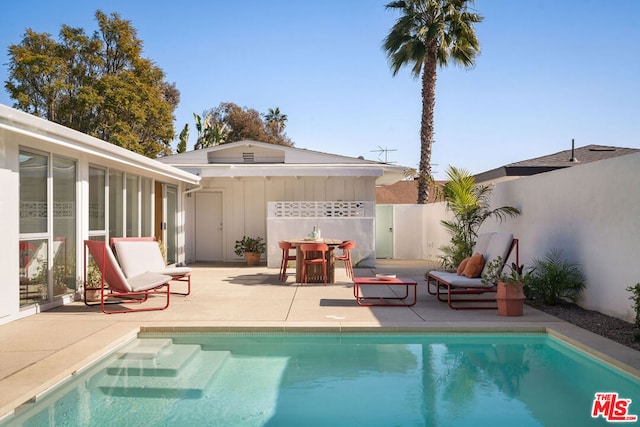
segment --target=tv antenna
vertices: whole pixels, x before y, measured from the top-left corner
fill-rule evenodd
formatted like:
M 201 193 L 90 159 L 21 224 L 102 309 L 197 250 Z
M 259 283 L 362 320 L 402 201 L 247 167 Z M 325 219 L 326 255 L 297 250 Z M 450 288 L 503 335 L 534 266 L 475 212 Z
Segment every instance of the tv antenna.
M 387 158 L 388 152 L 395 151 L 399 151 L 396 149 L 389 149 L 385 146 L 384 148 L 380 146 L 378 146 L 378 150 L 371 150 L 371 152 L 377 152 L 378 154 L 378 161 L 382 161 L 381 157 L 384 153 L 384 163 L 396 163 L 394 162 L 388 162 Z

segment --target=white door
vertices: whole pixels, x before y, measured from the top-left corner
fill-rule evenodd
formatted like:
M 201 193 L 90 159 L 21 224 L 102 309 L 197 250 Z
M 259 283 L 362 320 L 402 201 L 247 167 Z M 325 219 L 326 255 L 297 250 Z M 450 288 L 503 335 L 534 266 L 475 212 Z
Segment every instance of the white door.
M 218 192 L 201 192 L 195 192 L 195 244 L 196 260 L 201 261 L 222 261 L 223 257 L 222 244 L 223 240 L 222 201 L 222 193 Z

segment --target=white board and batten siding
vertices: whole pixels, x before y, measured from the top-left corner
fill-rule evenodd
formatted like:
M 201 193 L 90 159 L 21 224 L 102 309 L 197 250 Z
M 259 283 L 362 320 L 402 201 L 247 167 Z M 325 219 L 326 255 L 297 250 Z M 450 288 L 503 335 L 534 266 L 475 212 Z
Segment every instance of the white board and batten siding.
M 375 205 L 375 177 L 237 177 L 235 178 L 205 178 L 202 182 L 203 188 L 188 199 L 192 205 L 186 210 L 192 212 L 190 216 L 195 224 L 187 228 L 187 234 L 192 238 L 187 238 L 187 259 L 191 261 L 215 261 L 226 262 L 243 261 L 234 252 L 235 241 L 245 236 L 262 237 L 267 241 L 268 247 L 266 258 L 269 266 L 278 267 L 280 262 L 278 243 L 281 233 L 269 234 L 271 218 L 268 217 L 268 204 L 279 201 L 303 202 L 311 200 L 320 202 L 361 201 Z M 201 226 L 206 220 L 208 225 L 221 227 L 221 249 L 215 259 L 196 249 L 203 247 L 197 240 L 210 239 L 207 233 L 203 235 Z M 208 209 L 196 209 L 196 200 L 220 200 L 221 224 L 212 224 L 206 213 Z M 363 248 L 362 259 L 373 256 L 375 236 L 374 222 L 375 208 L 371 207 L 372 212 L 367 215 L 369 224 L 365 228 L 368 242 Z M 353 233 L 345 233 L 338 229 L 334 235 L 331 224 L 327 224 L 325 236 L 346 240 Z M 305 218 L 305 222 L 295 229 L 300 230 L 296 236 L 287 236 L 288 238 L 303 237 L 309 233 L 313 226 L 305 223 L 310 220 Z M 200 193 L 217 193 L 219 198 L 205 196 L 198 199 Z M 200 212 L 197 219 L 195 211 Z

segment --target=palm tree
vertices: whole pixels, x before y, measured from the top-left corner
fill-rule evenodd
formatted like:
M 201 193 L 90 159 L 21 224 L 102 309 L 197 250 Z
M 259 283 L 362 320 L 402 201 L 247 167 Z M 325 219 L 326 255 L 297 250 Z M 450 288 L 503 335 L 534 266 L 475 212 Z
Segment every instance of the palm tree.
M 478 230 L 485 220 L 491 217 L 501 221 L 509 217 L 516 217 L 521 213 L 517 208 L 509 206 L 503 206 L 491 210 L 490 199 L 493 187 L 485 185 L 477 185 L 474 177 L 469 171 L 450 166 L 447 172 L 448 180 L 441 189 L 447 205 L 447 209 L 453 213 L 454 220 L 442 220 L 441 223 L 451 235 L 451 245 L 441 248 L 444 253 L 443 264 L 447 267 L 455 267 L 465 258 L 472 255 L 472 251 L 476 241 Z
M 288 119 L 287 115 L 280 112 L 279 107 L 274 108 L 276 109 L 269 108 L 268 113 L 264 115 L 266 122 L 274 127 L 277 135 L 280 135 L 283 130 L 284 130 L 285 124 Z
M 418 182 L 418 203 L 423 204 L 428 202 L 429 180 L 431 173 L 431 156 L 434 137 L 434 124 L 435 90 L 437 74 L 437 65 L 443 67 L 448 65 L 450 61 L 466 68 L 473 66 L 480 49 L 473 25 L 484 20 L 480 15 L 469 11 L 469 4 L 473 4 L 473 0 L 398 0 L 387 4 L 385 8 L 398 10 L 402 13 L 384 41 L 383 46 L 389 58 L 394 77 L 403 66 L 413 64 L 412 73 L 417 79 L 422 71 L 422 111 L 420 137 L 421 145 Z

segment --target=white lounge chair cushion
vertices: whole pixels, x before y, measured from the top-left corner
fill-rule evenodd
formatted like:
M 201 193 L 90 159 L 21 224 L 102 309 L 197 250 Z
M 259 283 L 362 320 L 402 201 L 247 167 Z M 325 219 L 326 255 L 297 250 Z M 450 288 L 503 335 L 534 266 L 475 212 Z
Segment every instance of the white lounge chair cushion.
M 113 289 L 117 292 L 132 292 L 132 284 L 128 281 L 121 268 L 118 268 L 118 263 L 110 247 L 105 244 L 105 248 L 107 259 L 108 265 L 110 264 L 113 268 L 106 268 L 105 280 L 109 285 Z M 115 275 L 112 278 L 111 274 Z
M 446 283 L 449 283 L 452 287 L 475 288 L 490 288 L 494 285 L 490 284 L 483 284 L 481 278 L 468 278 L 464 276 L 458 276 L 456 272 L 431 271 L 429 274 L 437 278 Z
M 166 275 L 173 276 L 184 276 L 190 273 L 192 269 L 189 267 L 165 267 L 164 269 L 156 271 L 157 270 L 153 270 L 153 272 Z
M 132 291 L 145 291 L 156 287 L 166 283 L 171 280 L 171 276 L 154 273 L 150 272 L 146 272 L 139 275 L 127 279 L 127 283 L 128 283 Z
M 485 266 L 483 269 L 482 274 L 486 273 L 489 263 L 499 256 L 502 258 L 503 262 L 507 262 L 506 258 L 509 253 L 513 240 L 513 234 L 509 233 L 494 233 L 488 246 L 484 253 L 485 261 Z
M 478 253 L 486 254 L 485 253 L 493 236 L 497 232 L 489 232 L 478 235 L 476 243 L 473 250 L 473 254 Z
M 158 243 L 154 241 L 133 241 L 116 241 L 114 245 L 122 270 L 127 278 L 134 277 L 146 272 L 150 272 L 175 276 L 182 276 L 191 272 L 191 268 L 187 267 L 168 267 L 166 266 L 161 252 Z

